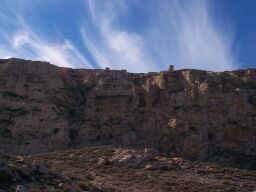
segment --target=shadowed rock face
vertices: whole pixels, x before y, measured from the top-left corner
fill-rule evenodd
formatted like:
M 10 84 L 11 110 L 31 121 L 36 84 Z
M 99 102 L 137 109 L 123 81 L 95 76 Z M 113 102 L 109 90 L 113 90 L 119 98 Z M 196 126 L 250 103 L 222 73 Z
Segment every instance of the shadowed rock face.
M 256 169 L 256 69 L 250 69 L 216 73 L 212 72 L 188 69 L 156 73 L 134 74 L 124 71 L 77 69 L 60 68 L 43 62 L 35 62 L 17 59 L 0 60 L 0 145 L 3 150 L 15 153 L 24 153 L 28 154 L 46 152 L 87 145 L 113 145 L 123 147 L 151 147 L 157 149 L 160 153 L 172 156 L 179 156 L 194 160 L 215 160 L 226 164 Z

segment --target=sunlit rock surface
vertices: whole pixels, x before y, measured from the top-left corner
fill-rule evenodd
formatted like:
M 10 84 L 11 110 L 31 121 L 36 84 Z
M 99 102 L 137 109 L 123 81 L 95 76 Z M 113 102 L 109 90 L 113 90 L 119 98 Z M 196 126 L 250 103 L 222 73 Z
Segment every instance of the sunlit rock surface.
M 0 60 L 0 142 L 1 150 L 11 153 L 33 154 L 54 151 L 83 146 L 104 145 L 111 145 L 121 147 L 142 148 L 146 147 L 153 148 L 161 154 L 171 157 L 177 156 L 191 160 L 207 160 L 220 163 L 224 165 L 236 166 L 251 169 L 256 169 L 256 69 L 239 70 L 228 72 L 213 72 L 189 69 L 179 70 L 168 70 L 157 73 L 134 74 L 124 71 L 94 69 L 78 69 L 60 68 L 48 63 L 15 59 Z

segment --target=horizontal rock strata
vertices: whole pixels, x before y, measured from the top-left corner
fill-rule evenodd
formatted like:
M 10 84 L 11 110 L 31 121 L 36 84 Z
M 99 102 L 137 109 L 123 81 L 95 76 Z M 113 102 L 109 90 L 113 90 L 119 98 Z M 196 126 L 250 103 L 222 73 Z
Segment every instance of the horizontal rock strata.
M 112 145 L 122 147 L 133 147 L 140 148 L 145 147 L 154 148 L 162 154 L 181 157 L 192 160 L 210 160 L 217 161 L 231 165 L 237 165 L 247 168 L 256 168 L 256 70 L 252 69 L 223 72 L 214 72 L 188 69 L 180 70 L 170 70 L 157 73 L 129 73 L 124 70 L 76 69 L 60 68 L 48 63 L 15 59 L 0 60 L 0 143 L 1 149 L 8 152 L 29 154 L 47 152 L 88 145 Z

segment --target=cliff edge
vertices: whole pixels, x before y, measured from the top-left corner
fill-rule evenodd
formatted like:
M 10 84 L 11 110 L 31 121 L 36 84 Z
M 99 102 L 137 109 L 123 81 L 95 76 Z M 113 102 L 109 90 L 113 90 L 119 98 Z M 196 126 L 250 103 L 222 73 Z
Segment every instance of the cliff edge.
M 141 148 L 146 147 L 155 148 L 162 154 L 170 156 L 179 156 L 192 160 L 204 160 L 217 161 L 225 164 L 255 169 L 256 165 L 256 69 L 251 69 L 221 72 L 213 72 L 189 69 L 179 70 L 170 70 L 157 73 L 129 73 L 124 70 L 78 69 L 61 68 L 44 62 L 13 59 L 0 60 L 0 149 L 7 152 L 28 154 L 54 151 L 82 146 L 107 145 L 122 147 Z

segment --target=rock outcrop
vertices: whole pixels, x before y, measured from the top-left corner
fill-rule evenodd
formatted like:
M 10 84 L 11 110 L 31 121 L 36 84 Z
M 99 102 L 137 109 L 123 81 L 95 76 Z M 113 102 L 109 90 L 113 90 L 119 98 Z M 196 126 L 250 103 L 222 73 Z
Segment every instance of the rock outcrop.
M 170 70 L 157 73 L 133 74 L 125 71 L 92 69 L 78 69 L 60 68 L 45 62 L 29 61 L 17 59 L 0 60 L 0 148 L 8 152 L 29 154 L 46 152 L 87 145 L 112 145 L 122 147 L 147 147 L 156 149 L 162 154 L 173 156 L 180 156 L 187 159 L 196 160 L 211 160 L 247 168 L 256 168 L 256 69 L 241 70 L 226 72 L 214 72 L 188 69 L 180 70 Z

